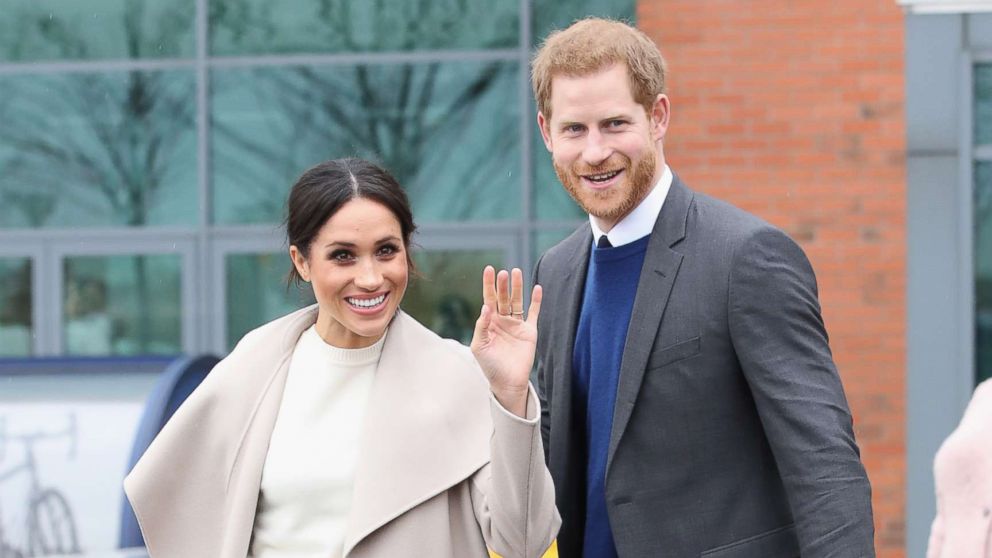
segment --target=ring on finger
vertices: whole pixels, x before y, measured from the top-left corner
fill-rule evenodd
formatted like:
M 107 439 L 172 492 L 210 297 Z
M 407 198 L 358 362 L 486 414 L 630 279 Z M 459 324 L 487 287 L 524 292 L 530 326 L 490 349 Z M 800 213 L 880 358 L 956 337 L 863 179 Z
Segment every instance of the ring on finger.
M 523 311 L 519 311 L 517 312 L 511 312 L 510 316 L 520 318 L 522 319 L 524 314 Z

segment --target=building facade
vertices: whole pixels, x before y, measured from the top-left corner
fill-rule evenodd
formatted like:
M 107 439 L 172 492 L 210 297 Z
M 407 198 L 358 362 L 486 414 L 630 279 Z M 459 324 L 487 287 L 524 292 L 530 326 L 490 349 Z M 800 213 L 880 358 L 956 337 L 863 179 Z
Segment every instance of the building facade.
M 922 556 L 933 511 L 932 455 L 959 418 L 975 383 L 992 375 L 992 12 L 988 2 L 861 0 L 729 3 L 721 0 L 514 0 L 483 2 L 188 0 L 101 0 L 80 5 L 51 1 L 13 0 L 0 11 L 0 358 L 226 353 L 247 330 L 312 299 L 282 282 L 289 265 L 280 225 L 287 188 L 306 167 L 329 158 L 352 155 L 373 158 L 392 170 L 409 192 L 420 227 L 415 258 L 423 274 L 407 293 L 406 309 L 445 336 L 467 340 L 479 301 L 478 274 L 484 263 L 531 268 L 538 255 L 584 220 L 558 184 L 536 127 L 527 66 L 532 49 L 548 31 L 589 13 L 630 19 L 659 44 L 669 63 L 673 117 L 665 149 L 670 165 L 689 185 L 747 209 L 783 228 L 804 246 L 817 273 L 823 314 L 855 418 L 855 428 L 873 487 L 879 557 Z

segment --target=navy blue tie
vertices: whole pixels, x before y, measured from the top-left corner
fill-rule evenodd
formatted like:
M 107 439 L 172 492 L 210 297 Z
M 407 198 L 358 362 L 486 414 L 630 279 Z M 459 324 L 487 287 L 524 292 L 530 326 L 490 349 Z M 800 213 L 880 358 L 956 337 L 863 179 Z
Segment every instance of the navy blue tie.
M 614 246 L 610 242 L 607 235 L 603 234 L 599 239 L 597 243 L 597 248 L 611 248 Z

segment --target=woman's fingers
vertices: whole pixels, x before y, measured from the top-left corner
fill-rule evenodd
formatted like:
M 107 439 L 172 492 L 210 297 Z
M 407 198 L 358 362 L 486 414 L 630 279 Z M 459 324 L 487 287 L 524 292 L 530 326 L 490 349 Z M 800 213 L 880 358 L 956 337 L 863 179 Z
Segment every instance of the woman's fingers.
M 487 306 L 494 312 L 497 310 L 496 305 L 497 301 L 496 288 L 496 274 L 495 269 L 491 266 L 485 266 L 483 273 L 482 283 L 483 303 Z
M 509 273 L 505 270 L 500 270 L 496 276 L 496 300 L 497 304 L 496 309 L 500 315 L 509 315 L 511 311 L 510 303 L 509 280 Z
M 523 319 L 523 282 L 522 271 L 518 268 L 513 268 L 511 272 L 511 287 L 510 310 L 511 315 L 518 318 Z
M 527 320 L 528 323 L 533 324 L 536 328 L 541 307 L 541 303 L 543 298 L 543 290 L 540 285 L 536 285 L 533 287 Z
M 490 308 L 494 314 L 524 319 L 523 280 L 522 271 L 518 268 L 514 268 L 510 271 L 504 270 L 497 271 L 491 266 L 485 266 L 483 273 L 483 299 L 484 305 Z M 536 288 L 532 296 L 531 304 L 537 303 L 539 309 L 541 293 Z M 535 310 L 531 309 L 530 313 L 535 316 Z
M 492 319 L 493 311 L 490 307 L 483 305 L 481 309 L 479 318 L 477 320 L 473 337 L 472 344 L 473 349 L 480 347 L 488 342 L 488 330 L 491 319 Z

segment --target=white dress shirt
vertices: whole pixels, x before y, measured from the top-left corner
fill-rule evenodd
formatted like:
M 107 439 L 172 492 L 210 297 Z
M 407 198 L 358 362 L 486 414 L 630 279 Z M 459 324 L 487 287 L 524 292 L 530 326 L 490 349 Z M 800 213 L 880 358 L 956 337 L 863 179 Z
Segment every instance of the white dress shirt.
M 673 174 L 666 163 L 662 175 L 649 194 L 626 216 L 617 223 L 608 233 L 604 233 L 593 216 L 589 216 L 593 234 L 593 244 L 597 243 L 601 236 L 606 235 L 612 246 L 617 247 L 637 240 L 651 233 L 657 220 L 673 181 Z

